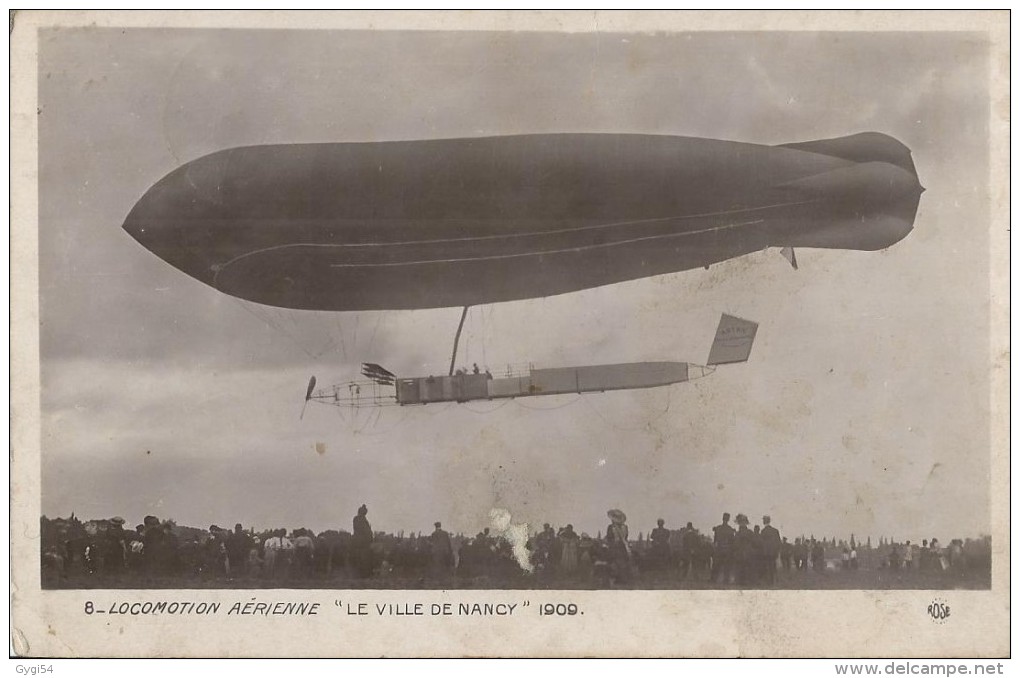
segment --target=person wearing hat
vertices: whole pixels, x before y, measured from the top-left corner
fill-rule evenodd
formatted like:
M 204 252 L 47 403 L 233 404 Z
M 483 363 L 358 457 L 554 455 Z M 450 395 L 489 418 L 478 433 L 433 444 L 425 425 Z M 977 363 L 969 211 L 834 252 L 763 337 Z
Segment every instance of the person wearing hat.
M 745 586 L 753 582 L 754 574 L 754 534 L 749 528 L 749 520 L 746 515 L 741 513 L 736 516 L 735 521 L 738 525 L 738 529 L 734 537 L 733 551 L 734 566 L 736 571 L 737 583 Z
M 553 565 L 553 544 L 556 535 L 549 523 L 545 523 L 542 530 L 535 536 L 531 543 L 531 548 L 533 552 L 531 559 L 536 568 L 537 574 L 546 575 Z
M 825 567 L 825 548 L 822 542 L 818 541 L 812 537 L 811 542 L 810 556 L 812 565 L 815 571 L 824 571 Z
M 272 536 L 265 541 L 264 548 L 265 558 L 263 571 L 266 576 L 271 579 L 280 577 L 285 579 L 289 576 L 292 552 L 294 548 L 293 543 L 287 536 L 287 530 L 283 528 L 278 528 L 272 531 Z
M 293 533 L 295 573 L 301 578 L 306 578 L 311 576 L 315 547 L 312 535 L 308 529 L 304 528 L 297 528 Z
M 374 537 L 367 515 L 368 510 L 366 504 L 361 504 L 353 521 L 352 558 L 357 577 L 366 578 L 371 576 L 374 568 L 373 557 L 371 547 Z
M 776 581 L 777 560 L 783 545 L 783 541 L 778 530 L 771 525 L 771 516 L 765 515 L 761 518 L 764 526 L 761 530 L 762 555 L 763 559 L 765 581 L 770 585 L 775 585 Z
M 226 539 L 226 546 L 229 571 L 232 576 L 242 576 L 247 572 L 248 556 L 252 544 L 251 537 L 244 531 L 241 523 L 236 523 L 233 531 Z
M 735 532 L 729 524 L 730 515 L 727 511 L 722 514 L 722 523 L 713 528 L 714 540 L 711 580 L 716 581 L 720 580 L 724 583 L 728 583 L 732 577 L 733 567 L 733 547 Z
M 788 542 L 788 537 L 781 537 L 780 554 L 780 561 L 785 572 L 789 572 L 792 568 L 794 550 L 794 546 Z
M 217 525 L 213 524 L 209 528 L 209 535 L 203 542 L 204 563 L 203 572 L 206 576 L 215 578 L 230 575 L 228 555 L 225 538 L 228 533 Z
M 126 535 L 122 527 L 126 521 L 120 515 L 108 520 L 108 527 L 102 541 L 102 559 L 104 571 L 115 575 L 121 573 L 124 568 L 126 557 Z
M 277 559 L 282 549 L 282 545 L 279 539 L 278 530 L 274 529 L 267 532 L 262 544 L 263 561 L 261 571 L 264 578 L 273 579 L 276 575 L 276 567 Z
M 574 529 L 572 524 L 569 524 L 559 532 L 558 538 L 562 545 L 559 565 L 561 573 L 567 577 L 573 577 L 578 568 L 579 560 L 579 538 Z
M 686 579 L 692 573 L 695 557 L 699 548 L 701 539 L 697 529 L 694 528 L 692 522 L 688 521 L 681 533 L 681 539 L 680 575 L 681 579 Z
M 454 564 L 452 540 L 449 533 L 442 529 L 442 523 L 437 520 L 434 524 L 434 531 L 429 538 L 431 554 L 431 569 L 434 577 L 442 579 L 447 577 Z
M 246 555 L 244 569 L 246 576 L 250 579 L 259 579 L 262 575 L 262 567 L 264 562 L 263 555 L 263 545 L 261 540 L 258 536 L 252 535 L 248 538 L 250 546 Z
M 139 524 L 132 530 L 125 530 L 125 569 L 136 572 L 141 571 L 144 566 L 144 556 L 143 552 L 144 548 L 142 540 L 145 531 L 144 524 Z
M 166 535 L 157 517 L 148 514 L 144 519 L 145 532 L 142 539 L 143 543 L 143 555 L 146 572 L 151 576 L 165 573 L 168 566 L 166 543 Z
M 668 568 L 671 560 L 670 538 L 671 536 L 670 530 L 664 527 L 665 520 L 660 517 L 657 521 L 657 527 L 652 530 L 649 536 L 651 543 L 651 558 L 656 567 L 664 570 Z
M 609 549 L 609 554 L 613 574 L 618 583 L 626 583 L 630 580 L 631 570 L 631 552 L 629 542 L 629 531 L 626 522 L 626 515 L 620 509 L 610 509 L 607 514 L 611 521 L 606 532 L 606 542 Z

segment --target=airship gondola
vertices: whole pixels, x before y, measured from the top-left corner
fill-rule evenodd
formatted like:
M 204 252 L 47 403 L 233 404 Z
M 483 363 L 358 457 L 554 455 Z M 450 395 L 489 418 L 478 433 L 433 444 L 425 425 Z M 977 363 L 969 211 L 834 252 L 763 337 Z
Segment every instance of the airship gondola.
M 304 401 L 349 408 L 422 405 L 438 403 L 461 403 L 571 394 L 602 393 L 607 391 L 643 389 L 669 386 L 710 376 L 718 365 L 747 362 L 758 328 L 758 323 L 726 314 L 722 314 L 707 360 L 704 365 L 673 361 L 640 362 L 562 367 L 510 366 L 498 373 L 461 370 L 446 376 L 399 377 L 376 363 L 363 363 L 362 374 L 367 380 L 345 382 L 316 390 L 316 377 L 310 378 Z

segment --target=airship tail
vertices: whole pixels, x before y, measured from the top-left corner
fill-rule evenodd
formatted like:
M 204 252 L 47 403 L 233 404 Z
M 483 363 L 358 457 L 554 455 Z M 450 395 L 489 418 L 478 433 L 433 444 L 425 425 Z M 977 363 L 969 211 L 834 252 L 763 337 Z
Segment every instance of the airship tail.
M 825 205 L 824 211 L 815 217 L 809 216 L 783 220 L 775 239 L 784 247 L 834 248 L 873 251 L 887 248 L 905 237 L 912 231 L 923 188 L 919 182 L 910 150 L 895 138 L 879 133 L 869 132 L 831 139 L 785 144 L 779 147 L 847 161 L 844 165 L 814 174 L 805 175 L 779 185 L 781 189 L 806 200 L 813 200 Z
M 778 146 L 842 159 L 858 163 L 871 162 L 883 162 L 902 168 L 916 177 L 916 171 L 910 149 L 893 137 L 878 132 L 867 132 L 836 138 L 782 144 Z

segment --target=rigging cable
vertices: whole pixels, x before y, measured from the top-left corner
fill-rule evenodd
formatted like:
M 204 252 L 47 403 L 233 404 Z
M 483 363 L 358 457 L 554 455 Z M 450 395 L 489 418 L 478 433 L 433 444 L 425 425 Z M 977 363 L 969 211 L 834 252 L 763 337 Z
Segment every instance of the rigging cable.
M 230 297 L 238 306 L 266 325 L 268 325 L 283 335 L 288 339 L 311 359 L 315 360 L 317 356 L 313 355 L 298 339 L 279 322 L 275 320 L 269 312 L 253 302 L 249 302 L 238 299 L 234 297 Z
M 487 409 L 479 410 L 468 406 L 467 403 L 461 403 L 462 407 L 470 412 L 477 414 L 488 414 L 496 411 L 500 409 L 509 403 L 512 399 L 503 399 L 503 402 L 494 407 Z
M 366 351 L 370 352 L 373 348 L 376 335 L 384 318 L 386 315 L 387 311 L 383 311 L 377 314 L 377 320 L 374 328 L 370 337 L 368 345 Z
M 514 399 L 517 405 L 525 409 L 536 411 L 550 411 L 557 410 L 575 403 L 581 398 L 581 394 L 576 394 L 575 398 L 569 402 L 554 406 L 548 407 L 535 407 L 526 405 L 522 403 L 517 399 Z
M 367 423 L 360 429 L 353 432 L 357 435 L 373 437 L 387 434 L 399 427 L 409 418 L 414 414 L 411 408 L 406 408 L 407 410 L 401 418 L 392 425 L 382 430 L 369 432 L 365 430 L 370 427 Z M 376 408 L 377 414 L 375 422 L 372 423 L 372 427 L 378 425 L 381 416 L 382 408 Z
M 334 319 L 334 323 L 341 341 L 341 349 L 343 361 L 345 363 L 347 362 L 348 358 L 346 342 L 342 325 L 340 321 L 339 315 L 336 315 Z
M 588 398 L 582 398 L 589 409 L 605 423 L 616 430 L 633 432 L 646 430 L 669 412 L 671 405 L 672 387 L 667 387 L 667 394 L 666 405 L 663 410 L 653 417 L 644 421 L 644 423 L 638 426 L 621 426 L 611 421 L 604 415 L 590 402 Z

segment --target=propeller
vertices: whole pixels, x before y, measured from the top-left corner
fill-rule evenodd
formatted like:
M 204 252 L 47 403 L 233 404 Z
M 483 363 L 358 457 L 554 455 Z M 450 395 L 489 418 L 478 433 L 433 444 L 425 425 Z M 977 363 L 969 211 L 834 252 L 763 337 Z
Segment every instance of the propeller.
M 306 395 L 299 420 L 303 420 L 303 416 L 307 407 L 307 403 L 310 399 L 313 391 L 316 384 L 316 379 L 314 375 L 310 378 L 306 392 Z

